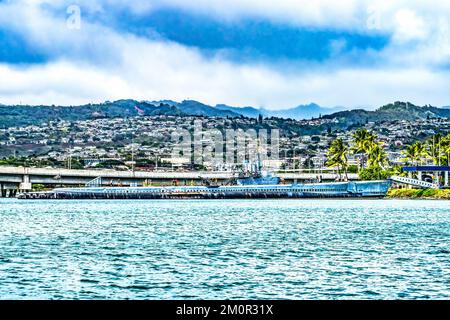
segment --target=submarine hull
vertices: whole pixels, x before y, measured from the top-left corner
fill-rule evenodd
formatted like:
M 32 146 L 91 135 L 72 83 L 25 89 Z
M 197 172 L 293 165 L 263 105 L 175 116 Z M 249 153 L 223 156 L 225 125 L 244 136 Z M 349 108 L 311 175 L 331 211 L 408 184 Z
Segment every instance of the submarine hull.
M 93 188 L 67 188 L 57 189 L 47 192 L 20 194 L 19 199 L 253 199 L 282 198 L 381 198 L 385 197 L 391 185 L 391 181 L 387 180 L 385 181 L 349 182 L 310 184 L 276 185 L 246 185 L 213 187 L 191 186 L 167 187 L 135 187 L 109 188 L 105 187 Z

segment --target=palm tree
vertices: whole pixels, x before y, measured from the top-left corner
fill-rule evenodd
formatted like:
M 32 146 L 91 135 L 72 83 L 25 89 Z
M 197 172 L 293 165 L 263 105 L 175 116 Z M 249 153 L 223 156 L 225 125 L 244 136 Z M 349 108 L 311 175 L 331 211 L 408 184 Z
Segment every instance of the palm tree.
M 341 169 L 344 171 L 346 180 L 348 180 L 348 174 L 347 170 L 348 166 L 348 160 L 347 156 L 350 149 L 345 144 L 341 138 L 338 138 L 331 143 L 330 148 L 327 155 L 327 161 L 326 163 L 328 167 L 337 167 L 338 171 L 339 178 L 341 181 Z
M 405 150 L 403 152 L 405 157 L 404 159 L 407 163 L 411 163 L 414 165 L 418 165 L 420 161 L 421 162 L 423 161 L 423 157 L 427 157 L 428 153 L 424 143 L 419 141 L 417 141 L 412 145 L 406 146 Z
M 404 156 L 403 161 L 405 161 L 408 165 L 408 163 L 412 163 L 414 165 L 417 158 L 416 150 L 414 146 L 415 145 L 407 145 L 403 151 L 404 152 L 402 152 Z
M 445 159 L 446 157 L 446 163 L 448 167 L 450 164 L 450 134 L 446 136 L 441 140 L 442 153 L 443 152 Z
M 372 167 L 383 168 L 384 166 L 388 161 L 387 155 L 385 151 L 381 145 L 379 144 L 374 144 L 369 151 L 369 155 L 368 160 L 369 167 Z
M 437 133 L 439 134 L 434 135 L 428 140 L 426 145 L 427 149 L 427 156 L 431 159 L 433 160 L 434 165 L 438 165 L 442 163 L 440 162 L 445 159 L 445 156 L 444 151 L 442 147 L 442 143 L 445 138 L 443 138 L 441 134 Z
M 415 145 L 416 151 L 417 149 L 417 154 L 419 158 L 420 164 L 422 164 L 424 159 L 428 157 L 428 153 L 426 147 L 426 145 L 422 142 L 416 142 Z
M 361 158 L 361 167 L 364 167 L 365 159 L 365 157 L 374 146 L 376 144 L 376 138 L 374 134 L 366 129 L 367 128 L 360 128 L 362 129 L 358 129 L 353 135 L 354 143 L 353 149 L 352 147 L 354 153 L 359 154 L 360 154 Z

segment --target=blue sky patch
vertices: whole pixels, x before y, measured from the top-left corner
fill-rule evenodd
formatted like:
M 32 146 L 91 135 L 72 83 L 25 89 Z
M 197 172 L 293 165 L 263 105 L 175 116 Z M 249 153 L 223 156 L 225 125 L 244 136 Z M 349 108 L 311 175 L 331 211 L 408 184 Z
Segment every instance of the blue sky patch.
M 106 23 L 113 23 L 116 28 L 142 36 L 152 36 L 159 35 L 164 38 L 178 43 L 208 51 L 215 50 L 230 50 L 235 53 L 232 58 L 245 60 L 258 59 L 284 59 L 322 61 L 330 58 L 357 50 L 364 50 L 371 49 L 377 51 L 382 50 L 389 42 L 389 37 L 385 35 L 371 35 L 343 32 L 335 30 L 327 30 L 308 28 L 298 28 L 291 26 L 273 23 L 268 21 L 247 19 L 231 23 L 220 21 L 201 15 L 197 15 L 174 10 L 159 10 L 144 16 L 136 16 L 126 12 L 113 16 L 114 22 L 108 16 Z M 337 48 L 334 44 L 339 44 Z

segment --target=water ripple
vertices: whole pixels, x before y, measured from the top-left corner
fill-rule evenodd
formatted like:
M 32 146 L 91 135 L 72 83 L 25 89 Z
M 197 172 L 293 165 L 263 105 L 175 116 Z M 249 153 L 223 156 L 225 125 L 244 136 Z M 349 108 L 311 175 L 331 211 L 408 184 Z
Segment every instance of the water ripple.
M 448 244 L 450 239 L 450 210 L 447 201 L 311 201 L 302 200 L 234 201 L 21 201 L 0 198 L 0 298 L 6 299 L 446 299 L 450 298 L 450 264 Z

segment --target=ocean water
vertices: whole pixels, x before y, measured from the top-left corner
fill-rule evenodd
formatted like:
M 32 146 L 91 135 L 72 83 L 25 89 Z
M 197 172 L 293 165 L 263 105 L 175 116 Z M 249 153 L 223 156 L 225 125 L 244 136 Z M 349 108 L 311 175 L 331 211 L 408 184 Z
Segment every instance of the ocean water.
M 11 199 L 0 199 L 0 299 L 450 299 L 450 203 L 445 201 L 344 200 L 248 200 L 196 201 L 23 201 Z

